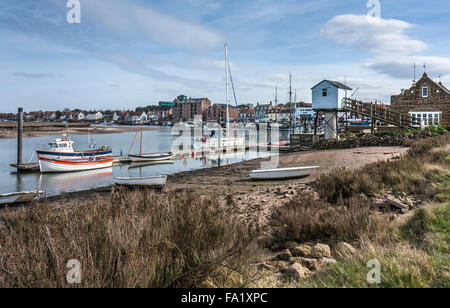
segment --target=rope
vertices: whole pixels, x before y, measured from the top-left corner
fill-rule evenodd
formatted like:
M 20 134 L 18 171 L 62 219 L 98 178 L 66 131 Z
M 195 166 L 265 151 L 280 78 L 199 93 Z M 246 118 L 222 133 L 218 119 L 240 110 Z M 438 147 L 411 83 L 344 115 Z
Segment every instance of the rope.
M 36 152 L 34 151 L 33 151 L 29 161 L 27 162 L 32 162 L 33 159 Z
M 138 132 L 137 130 L 136 133 L 134 137 L 133 141 L 129 150 L 127 154 L 130 154 L 135 142 Z

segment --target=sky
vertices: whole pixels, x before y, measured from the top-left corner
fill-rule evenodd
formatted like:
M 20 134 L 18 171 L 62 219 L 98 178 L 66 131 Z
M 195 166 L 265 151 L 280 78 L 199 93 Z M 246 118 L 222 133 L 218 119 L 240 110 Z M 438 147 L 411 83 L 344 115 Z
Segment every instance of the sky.
M 450 85 L 450 37 L 446 34 L 450 26 L 450 2 L 446 0 L 380 0 L 381 16 L 368 16 L 370 9 L 367 0 L 211 0 L 81 0 L 81 23 L 67 23 L 67 0 L 0 0 L 0 112 L 13 112 L 21 105 L 27 110 L 58 110 L 79 108 L 88 110 L 111 109 L 125 110 L 172 100 L 181 94 L 191 97 L 208 97 L 214 103 L 225 103 L 225 80 L 224 43 L 229 43 L 230 62 L 238 103 L 245 104 L 267 103 L 275 99 L 275 87 L 278 87 L 279 103 L 288 102 L 289 72 L 299 101 L 311 102 L 311 88 L 324 79 L 345 82 L 356 91 L 353 96 L 358 99 L 388 103 L 391 95 L 400 93 L 401 88 L 410 88 L 413 78 L 413 63 L 417 64 L 418 79 L 425 69 L 431 78 Z

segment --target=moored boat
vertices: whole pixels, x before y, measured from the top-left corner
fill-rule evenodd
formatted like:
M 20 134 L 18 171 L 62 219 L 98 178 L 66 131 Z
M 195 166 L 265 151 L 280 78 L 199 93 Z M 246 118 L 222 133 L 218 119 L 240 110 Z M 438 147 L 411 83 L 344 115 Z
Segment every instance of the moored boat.
M 0 194 L 0 205 L 5 205 L 12 204 L 29 202 L 34 200 L 38 198 L 44 194 L 44 192 L 36 190 L 36 191 L 21 192 L 17 192 L 5 194 Z
M 140 177 L 118 177 L 114 178 L 114 183 L 117 185 L 133 186 L 152 187 L 159 187 L 161 188 L 165 186 L 167 180 L 167 176 L 165 175 L 161 175 L 163 176 Z
M 269 180 L 280 179 L 287 179 L 307 176 L 313 173 L 317 169 L 320 167 L 316 166 L 308 166 L 306 167 L 280 168 L 278 169 L 255 170 L 250 173 L 250 177 L 253 179 Z
M 129 154 L 129 157 L 132 162 L 154 162 L 170 160 L 174 158 L 174 154 L 172 152 L 168 152 L 166 153 L 146 154 Z
M 70 159 L 96 158 L 107 157 L 112 156 L 112 151 L 110 147 L 104 146 L 98 149 L 90 150 L 79 151 L 75 151 L 73 147 L 74 142 L 66 137 L 68 136 L 63 134 L 63 138 L 59 138 L 49 143 L 49 150 L 41 150 L 37 149 L 36 152 L 39 158 L 40 157 L 51 159 L 61 159 L 65 160 Z
M 54 159 L 50 159 L 42 157 L 39 157 L 39 165 L 41 173 L 54 172 L 70 172 L 91 170 L 98 169 L 107 168 L 112 167 L 113 163 L 113 158 L 102 158 L 76 159 L 62 160 Z

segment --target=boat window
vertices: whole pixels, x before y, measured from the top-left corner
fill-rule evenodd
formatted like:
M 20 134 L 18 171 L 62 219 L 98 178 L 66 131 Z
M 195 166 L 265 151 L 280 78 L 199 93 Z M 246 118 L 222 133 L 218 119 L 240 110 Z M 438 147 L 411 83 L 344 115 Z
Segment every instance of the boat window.
M 63 143 L 59 145 L 62 149 L 63 148 L 67 147 L 67 144 L 65 143 Z

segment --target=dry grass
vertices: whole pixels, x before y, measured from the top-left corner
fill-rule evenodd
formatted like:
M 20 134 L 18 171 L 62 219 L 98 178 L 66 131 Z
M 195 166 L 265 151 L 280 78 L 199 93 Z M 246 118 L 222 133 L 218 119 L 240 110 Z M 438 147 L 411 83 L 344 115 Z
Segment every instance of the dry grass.
M 420 195 L 429 198 L 433 198 L 442 192 L 432 183 L 439 182 L 443 182 L 444 178 L 448 178 L 448 167 L 450 163 L 448 148 L 448 144 L 450 141 L 450 132 L 439 136 L 419 141 L 413 143 L 407 155 L 398 160 L 392 161 L 381 161 L 377 163 L 369 165 L 359 170 L 338 169 L 326 174 L 319 176 L 315 183 L 314 187 L 321 197 L 332 203 L 336 203 L 343 199 L 349 198 L 363 194 L 369 196 L 377 192 L 385 190 L 390 190 L 396 192 L 403 192 L 410 195 Z M 425 167 L 428 163 L 444 170 L 444 172 L 436 172 Z
M 0 235 L 0 287 L 66 287 L 66 264 L 69 259 L 78 259 L 82 265 L 82 287 L 169 287 L 242 286 L 246 285 L 245 269 L 257 254 L 253 244 L 257 232 L 238 218 L 234 204 L 214 197 L 204 198 L 187 194 L 162 194 L 150 192 L 119 192 L 112 195 L 111 200 L 95 200 L 88 202 L 80 202 L 69 208 L 54 210 L 44 203 L 12 213 L 2 214 L 3 226 Z
M 384 229 L 387 224 L 386 219 L 380 215 L 374 215 L 370 208 L 370 204 L 367 201 L 356 198 L 352 198 L 347 205 L 335 206 L 321 200 L 314 199 L 312 195 L 303 195 L 302 198 L 295 199 L 275 210 L 272 215 L 270 223 L 273 229 L 273 235 L 278 239 L 286 241 L 297 241 L 301 242 L 318 241 L 326 242 L 335 241 L 351 241 L 357 239 L 364 234 L 375 234 Z

